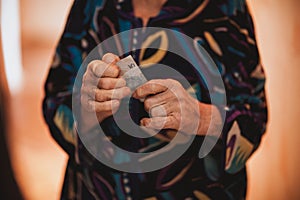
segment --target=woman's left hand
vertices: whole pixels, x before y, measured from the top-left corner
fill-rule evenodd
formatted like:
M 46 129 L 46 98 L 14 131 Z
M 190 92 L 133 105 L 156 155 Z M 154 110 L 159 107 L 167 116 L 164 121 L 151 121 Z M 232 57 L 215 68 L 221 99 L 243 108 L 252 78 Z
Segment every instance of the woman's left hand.
M 191 96 L 183 87 L 178 81 L 171 79 L 155 79 L 148 82 L 136 89 L 133 95 L 134 98 L 141 99 L 145 99 L 144 104 L 145 110 L 150 114 L 150 118 L 144 118 L 140 121 L 141 125 L 146 127 L 160 130 L 161 129 L 172 129 L 191 134 L 205 135 L 205 130 L 206 125 L 205 124 L 210 122 L 211 105 L 201 103 L 196 99 Z

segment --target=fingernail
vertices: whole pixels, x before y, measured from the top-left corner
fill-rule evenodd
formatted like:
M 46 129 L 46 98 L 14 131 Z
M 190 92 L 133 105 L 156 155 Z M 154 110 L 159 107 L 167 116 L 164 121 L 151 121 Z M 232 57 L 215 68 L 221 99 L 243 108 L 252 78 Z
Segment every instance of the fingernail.
M 113 100 L 112 103 L 113 107 L 115 107 L 119 105 L 119 101 L 117 100 Z
M 127 96 L 131 94 L 131 92 L 130 88 L 126 87 L 123 93 L 125 97 L 126 96 Z
M 141 119 L 143 120 L 140 120 L 140 124 L 141 126 L 145 126 L 145 127 L 149 124 L 147 124 L 145 119 Z
M 133 92 L 132 97 L 137 99 L 137 97 L 136 92 Z
M 123 78 L 122 77 L 120 83 L 121 81 L 121 85 L 126 85 L 126 80 Z

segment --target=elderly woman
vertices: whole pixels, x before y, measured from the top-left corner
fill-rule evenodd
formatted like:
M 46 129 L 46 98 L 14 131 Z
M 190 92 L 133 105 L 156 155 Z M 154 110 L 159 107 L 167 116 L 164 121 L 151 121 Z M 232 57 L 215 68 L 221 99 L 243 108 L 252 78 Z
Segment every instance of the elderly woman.
M 245 1 L 217 0 L 113 0 L 109 1 L 101 0 L 86 1 L 82 0 L 75 0 L 62 36 L 57 47 L 56 53 L 45 86 L 46 95 L 43 103 L 44 115 L 54 138 L 69 155 L 69 159 L 61 199 L 244 199 L 246 195 L 246 186 L 247 180 L 245 163 L 258 146 L 265 130 L 267 119 L 267 112 L 264 89 L 264 74 L 260 61 L 254 33 L 253 23 Z M 172 133 L 192 135 L 196 138 L 184 154 L 168 165 L 152 171 L 125 172 L 103 164 L 93 156 L 77 134 L 78 130 L 86 135 L 91 134 L 90 121 L 86 116 L 93 113 L 110 141 L 128 151 L 137 152 L 151 151 L 152 146 L 162 147 L 172 141 Z M 227 104 L 222 108 L 213 104 L 206 83 L 195 71 L 189 62 L 170 52 L 147 49 L 147 44 L 156 42 L 164 46 L 172 46 L 172 39 L 162 28 L 179 32 L 189 37 L 203 47 L 211 57 L 219 70 L 225 88 Z M 105 52 L 99 53 L 99 58 L 89 62 L 84 71 L 83 77 L 80 83 L 80 96 L 75 98 L 72 89 L 79 69 L 87 55 L 99 44 L 111 37 L 124 31 L 129 31 L 126 44 L 129 45 L 129 51 L 121 55 L 109 50 L 113 45 L 122 48 L 118 42 L 106 47 Z M 130 136 L 119 127 L 115 120 L 114 115 L 124 108 L 124 100 L 130 98 L 129 107 L 130 117 L 122 120 L 133 120 L 137 125 L 160 131 L 152 137 L 140 138 Z M 133 89 L 129 87 L 117 62 L 126 55 L 131 55 L 142 69 L 149 81 Z M 212 151 L 203 158 L 198 158 L 198 152 L 212 122 L 214 127 L 222 123 L 222 112 L 225 113 L 222 131 L 218 140 Z M 147 70 L 162 67 L 154 64 L 167 65 L 179 72 L 194 89 L 196 95 L 191 95 L 187 86 L 170 74 L 162 73 L 157 76 L 147 76 Z M 111 159 L 124 165 L 135 161 L 108 149 L 104 145 L 99 147 L 101 152 L 110 152 Z M 76 104 L 80 105 L 80 115 L 83 120 L 75 121 L 72 112 L 72 94 Z M 197 50 L 187 45 L 184 52 L 198 56 Z M 156 29 L 147 32 L 147 27 L 156 27 Z M 211 77 L 203 77 L 209 81 Z M 136 32 L 136 28 L 143 28 Z

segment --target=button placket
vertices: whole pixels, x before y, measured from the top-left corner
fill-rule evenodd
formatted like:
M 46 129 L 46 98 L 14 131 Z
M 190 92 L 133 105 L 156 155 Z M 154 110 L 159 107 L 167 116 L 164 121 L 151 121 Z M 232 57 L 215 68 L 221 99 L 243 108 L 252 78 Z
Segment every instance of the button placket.
M 130 183 L 129 178 L 127 173 L 123 173 L 123 180 L 124 190 L 125 192 L 126 200 L 132 200 L 131 193 Z
M 133 34 L 132 45 L 132 54 L 134 55 L 132 55 L 135 60 L 137 59 L 137 51 L 136 53 L 138 42 L 138 32 L 137 30 L 133 30 Z

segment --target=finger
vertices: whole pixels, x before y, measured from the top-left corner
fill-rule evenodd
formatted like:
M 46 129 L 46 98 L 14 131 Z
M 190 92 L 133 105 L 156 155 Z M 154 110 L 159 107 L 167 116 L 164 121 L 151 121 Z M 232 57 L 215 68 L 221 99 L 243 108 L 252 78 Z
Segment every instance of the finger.
M 157 117 L 165 117 L 171 112 L 173 111 L 170 110 L 170 106 L 166 104 L 162 105 L 156 106 L 152 108 L 151 107 L 149 114 L 150 112 L 150 115 L 152 118 Z
M 115 63 L 119 61 L 120 59 L 118 56 L 112 53 L 106 53 L 102 58 L 102 60 L 108 64 Z
M 104 89 L 112 89 L 124 87 L 126 86 L 126 81 L 122 78 L 100 78 L 97 86 L 99 87 L 97 88 Z
M 143 85 L 137 88 L 133 95 L 134 98 L 141 99 L 147 97 L 147 96 L 157 94 L 165 91 L 169 89 L 167 82 L 164 80 L 153 80 L 149 81 Z
M 82 95 L 81 98 L 81 104 L 84 109 L 89 112 L 111 112 L 117 109 L 119 109 L 118 108 L 120 104 L 119 100 L 111 100 L 102 102 L 98 102 L 92 99 L 87 95 Z
M 89 100 L 88 103 L 88 110 L 93 111 L 97 113 L 104 112 L 113 112 L 113 111 L 118 109 L 120 104 L 119 100 L 113 100 L 101 102 L 98 102 L 93 100 Z
M 145 110 L 148 111 L 152 108 L 156 106 L 163 105 L 163 104 L 167 104 L 169 102 L 174 102 L 176 99 L 175 93 L 174 95 L 173 92 L 169 90 L 166 91 L 152 96 L 149 96 L 145 99 L 144 104 Z
M 179 128 L 180 123 L 178 122 L 177 121 L 174 116 L 169 116 L 165 117 L 158 117 L 148 118 L 144 118 L 140 121 L 141 125 L 147 127 L 147 128 L 158 129 L 158 130 L 163 129 L 173 129 L 178 130 Z
M 130 95 L 130 88 L 126 87 L 122 87 L 124 88 L 119 88 L 111 90 L 95 89 L 95 93 L 93 97 L 96 101 L 100 102 L 107 101 L 114 99 L 120 100 L 129 95 Z
M 82 80 L 82 84 L 86 86 L 89 85 L 97 85 L 97 84 L 99 80 L 99 78 L 94 75 L 90 70 L 89 73 L 85 73 Z
M 90 62 L 88 66 L 88 68 L 93 74 L 95 76 L 99 78 L 104 77 L 109 77 L 116 78 L 119 76 L 120 70 L 118 66 L 114 63 L 110 63 L 110 64 L 104 62 L 104 61 L 99 60 L 95 60 L 91 62 Z

